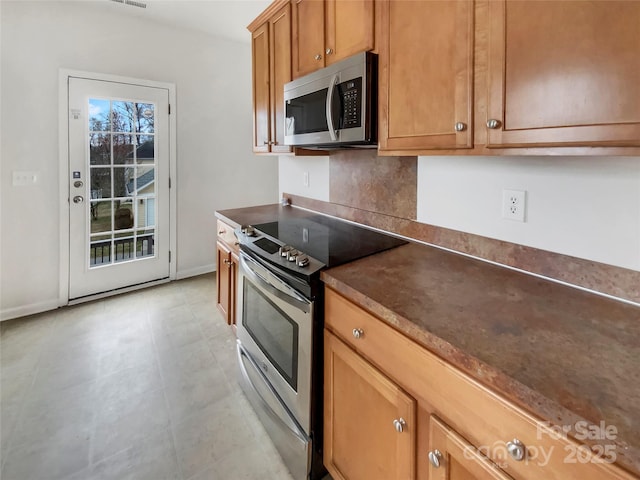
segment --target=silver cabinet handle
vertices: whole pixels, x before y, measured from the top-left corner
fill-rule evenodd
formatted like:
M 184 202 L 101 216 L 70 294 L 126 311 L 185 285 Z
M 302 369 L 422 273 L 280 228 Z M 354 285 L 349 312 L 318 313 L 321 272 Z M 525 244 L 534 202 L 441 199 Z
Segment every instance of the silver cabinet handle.
M 331 48 L 327 48 L 325 52 L 327 56 L 328 55 L 329 55 L 333 53 L 333 50 Z
M 434 468 L 439 468 L 441 464 L 442 457 L 442 453 L 437 449 L 430 451 L 428 454 L 429 461 Z
M 514 439 L 506 443 L 507 450 L 512 458 L 517 461 L 521 461 L 525 458 L 526 452 L 526 448 L 522 442 L 518 439 Z
M 454 126 L 456 132 L 460 132 L 465 131 L 467 127 L 465 123 L 461 122 L 457 122 Z
M 489 119 L 486 124 L 489 129 L 496 129 L 500 127 L 501 123 L 499 120 L 495 119 Z
M 79 204 L 83 202 L 84 200 L 85 199 L 81 196 L 74 196 L 73 198 L 73 202 L 77 204 Z
M 405 425 L 406 427 L 406 421 L 402 418 L 398 418 L 400 419 L 394 419 L 393 424 L 395 428 L 398 433 L 402 433 L 404 430 Z
M 362 337 L 364 334 L 363 330 L 358 328 L 354 328 L 352 332 L 354 338 L 358 339 L 362 338 Z
M 318 61 L 319 60 L 321 60 L 322 56 L 323 55 L 317 54 L 316 54 L 314 58 L 314 59 Z
M 219 230 L 218 233 L 219 235 L 223 235 L 225 232 L 225 230 L 223 229 L 221 230 Z

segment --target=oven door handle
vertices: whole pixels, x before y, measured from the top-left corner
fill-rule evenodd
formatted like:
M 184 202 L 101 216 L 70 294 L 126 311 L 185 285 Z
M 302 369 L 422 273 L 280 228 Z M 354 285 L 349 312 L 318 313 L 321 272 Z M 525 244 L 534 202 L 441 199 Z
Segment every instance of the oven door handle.
M 337 136 L 335 128 L 333 122 L 333 112 L 332 106 L 334 94 L 335 87 L 339 79 L 339 74 L 334 74 L 330 82 L 328 89 L 326 100 L 325 111 L 328 129 L 330 137 L 332 141 L 337 141 Z
M 281 286 L 287 290 L 287 293 L 274 286 L 265 278 L 254 270 L 249 263 L 256 263 L 241 253 L 240 258 L 241 266 L 245 274 L 267 291 L 275 296 L 305 313 L 309 313 L 310 311 L 311 302 L 298 293 L 292 288 L 282 282 Z
M 292 425 L 290 425 L 279 416 L 252 382 L 245 365 L 243 357 L 247 359 L 252 365 L 254 369 L 263 381 L 265 386 L 273 396 L 281 402 L 277 393 L 273 387 L 263 375 L 259 368 L 252 359 L 245 351 L 239 343 L 237 350 L 241 373 L 246 383 L 251 389 L 259 400 L 264 410 L 273 420 L 282 425 L 303 443 L 307 443 L 309 439 L 302 429 L 299 427 L 283 403 L 282 405 L 286 412 L 291 418 Z

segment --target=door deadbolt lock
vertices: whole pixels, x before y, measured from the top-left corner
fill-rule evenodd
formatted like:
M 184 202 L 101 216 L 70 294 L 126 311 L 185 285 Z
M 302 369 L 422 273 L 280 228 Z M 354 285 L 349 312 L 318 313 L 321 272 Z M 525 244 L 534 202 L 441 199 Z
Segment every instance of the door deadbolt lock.
M 78 195 L 73 197 L 73 202 L 77 204 L 78 204 L 82 203 L 84 199 L 83 197 Z
M 73 185 L 74 185 L 75 188 L 81 188 L 83 186 L 83 182 L 79 180 L 76 180 Z

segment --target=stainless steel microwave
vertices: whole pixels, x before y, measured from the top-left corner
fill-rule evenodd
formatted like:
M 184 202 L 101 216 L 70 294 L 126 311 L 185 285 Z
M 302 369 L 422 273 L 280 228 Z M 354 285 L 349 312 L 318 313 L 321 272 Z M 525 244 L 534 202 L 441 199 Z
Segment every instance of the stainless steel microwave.
M 284 89 L 285 115 L 285 144 L 308 148 L 323 149 L 357 147 L 372 148 L 377 146 L 377 56 L 369 52 L 358 54 L 285 84 Z

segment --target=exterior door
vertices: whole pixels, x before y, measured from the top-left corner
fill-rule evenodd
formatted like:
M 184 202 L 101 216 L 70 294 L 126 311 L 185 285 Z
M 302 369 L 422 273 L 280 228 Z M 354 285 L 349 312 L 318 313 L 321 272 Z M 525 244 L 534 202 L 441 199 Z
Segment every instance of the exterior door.
M 113 82 L 69 77 L 69 245 L 69 300 L 119 289 L 169 277 L 169 93 L 167 89 Z

